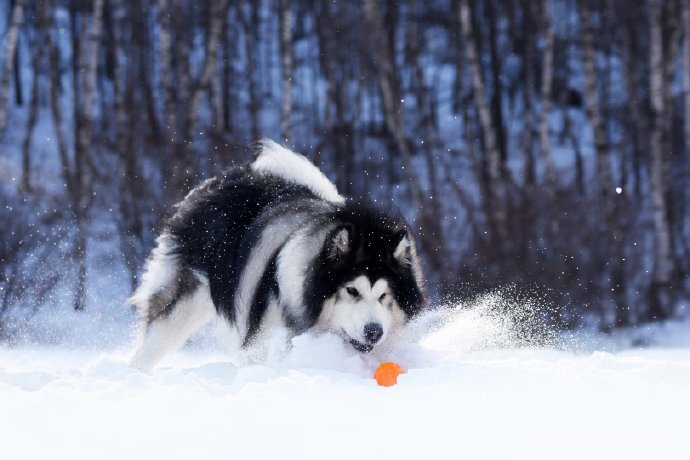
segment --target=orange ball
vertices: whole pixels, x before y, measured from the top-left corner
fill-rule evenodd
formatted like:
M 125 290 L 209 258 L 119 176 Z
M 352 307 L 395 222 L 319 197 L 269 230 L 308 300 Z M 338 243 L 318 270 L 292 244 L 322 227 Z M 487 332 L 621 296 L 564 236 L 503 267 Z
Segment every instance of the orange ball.
M 398 376 L 404 373 L 404 371 L 401 366 L 396 363 L 392 362 L 385 362 L 380 364 L 374 373 L 374 377 L 377 381 L 378 385 L 388 387 L 397 384 L 397 380 Z

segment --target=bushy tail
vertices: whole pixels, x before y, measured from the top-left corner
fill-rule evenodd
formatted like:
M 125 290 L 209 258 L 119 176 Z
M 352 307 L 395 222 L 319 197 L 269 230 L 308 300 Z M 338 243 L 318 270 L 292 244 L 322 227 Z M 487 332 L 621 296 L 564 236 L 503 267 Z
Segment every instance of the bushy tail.
M 254 171 L 268 173 L 305 186 L 322 199 L 336 203 L 344 203 L 344 198 L 338 192 L 336 187 L 315 165 L 302 155 L 292 151 L 269 139 L 265 139 L 259 142 L 260 148 L 259 155 L 251 166 Z
M 142 321 L 144 327 L 154 318 L 158 316 L 165 307 L 171 303 L 178 290 L 177 286 L 180 278 L 180 268 L 178 258 L 174 251 L 176 243 L 173 237 L 166 233 L 164 233 L 157 238 L 155 247 L 146 263 L 141 282 L 127 302 L 131 306 L 136 310 Z

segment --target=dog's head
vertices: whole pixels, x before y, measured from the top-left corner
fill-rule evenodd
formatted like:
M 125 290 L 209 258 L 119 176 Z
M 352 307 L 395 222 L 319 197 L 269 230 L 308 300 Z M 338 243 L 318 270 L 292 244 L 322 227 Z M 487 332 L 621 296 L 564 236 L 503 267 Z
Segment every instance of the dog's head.
M 368 352 L 383 342 L 408 319 L 418 313 L 425 305 L 422 273 L 413 238 L 409 228 L 402 219 L 373 209 L 350 205 L 338 213 L 335 220 L 337 224 L 329 233 L 313 270 L 314 281 L 311 301 L 319 304 L 316 309 L 316 327 L 342 335 L 343 339 L 360 352 Z

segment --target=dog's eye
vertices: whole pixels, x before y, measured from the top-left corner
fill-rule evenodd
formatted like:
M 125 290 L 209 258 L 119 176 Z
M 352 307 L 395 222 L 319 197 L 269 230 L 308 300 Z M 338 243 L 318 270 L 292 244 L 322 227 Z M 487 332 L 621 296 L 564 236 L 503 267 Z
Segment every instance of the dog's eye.
M 383 293 L 379 298 L 379 302 L 383 302 L 383 300 L 387 297 L 387 293 Z
M 360 295 L 358 290 L 356 288 L 352 287 L 347 287 L 346 289 L 347 293 L 353 297 L 357 298 Z

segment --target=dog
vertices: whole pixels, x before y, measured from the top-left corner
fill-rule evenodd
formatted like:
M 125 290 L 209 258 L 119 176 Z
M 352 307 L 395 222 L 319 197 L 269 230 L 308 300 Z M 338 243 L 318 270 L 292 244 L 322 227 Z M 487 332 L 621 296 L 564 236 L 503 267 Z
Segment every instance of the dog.
M 364 203 L 344 198 L 322 172 L 305 157 L 269 140 L 259 142 L 258 155 L 252 164 L 231 168 L 198 186 L 176 205 L 147 261 L 141 282 L 129 300 L 139 314 L 141 327 L 140 343 L 132 361 L 133 367 L 149 372 L 168 353 L 180 348 L 188 338 L 213 319 L 221 317 L 238 338 L 237 345 L 246 347 L 271 328 L 284 327 L 295 335 L 308 330 L 333 332 L 359 352 L 368 354 L 426 306 L 423 272 L 410 227 L 400 215 Z

